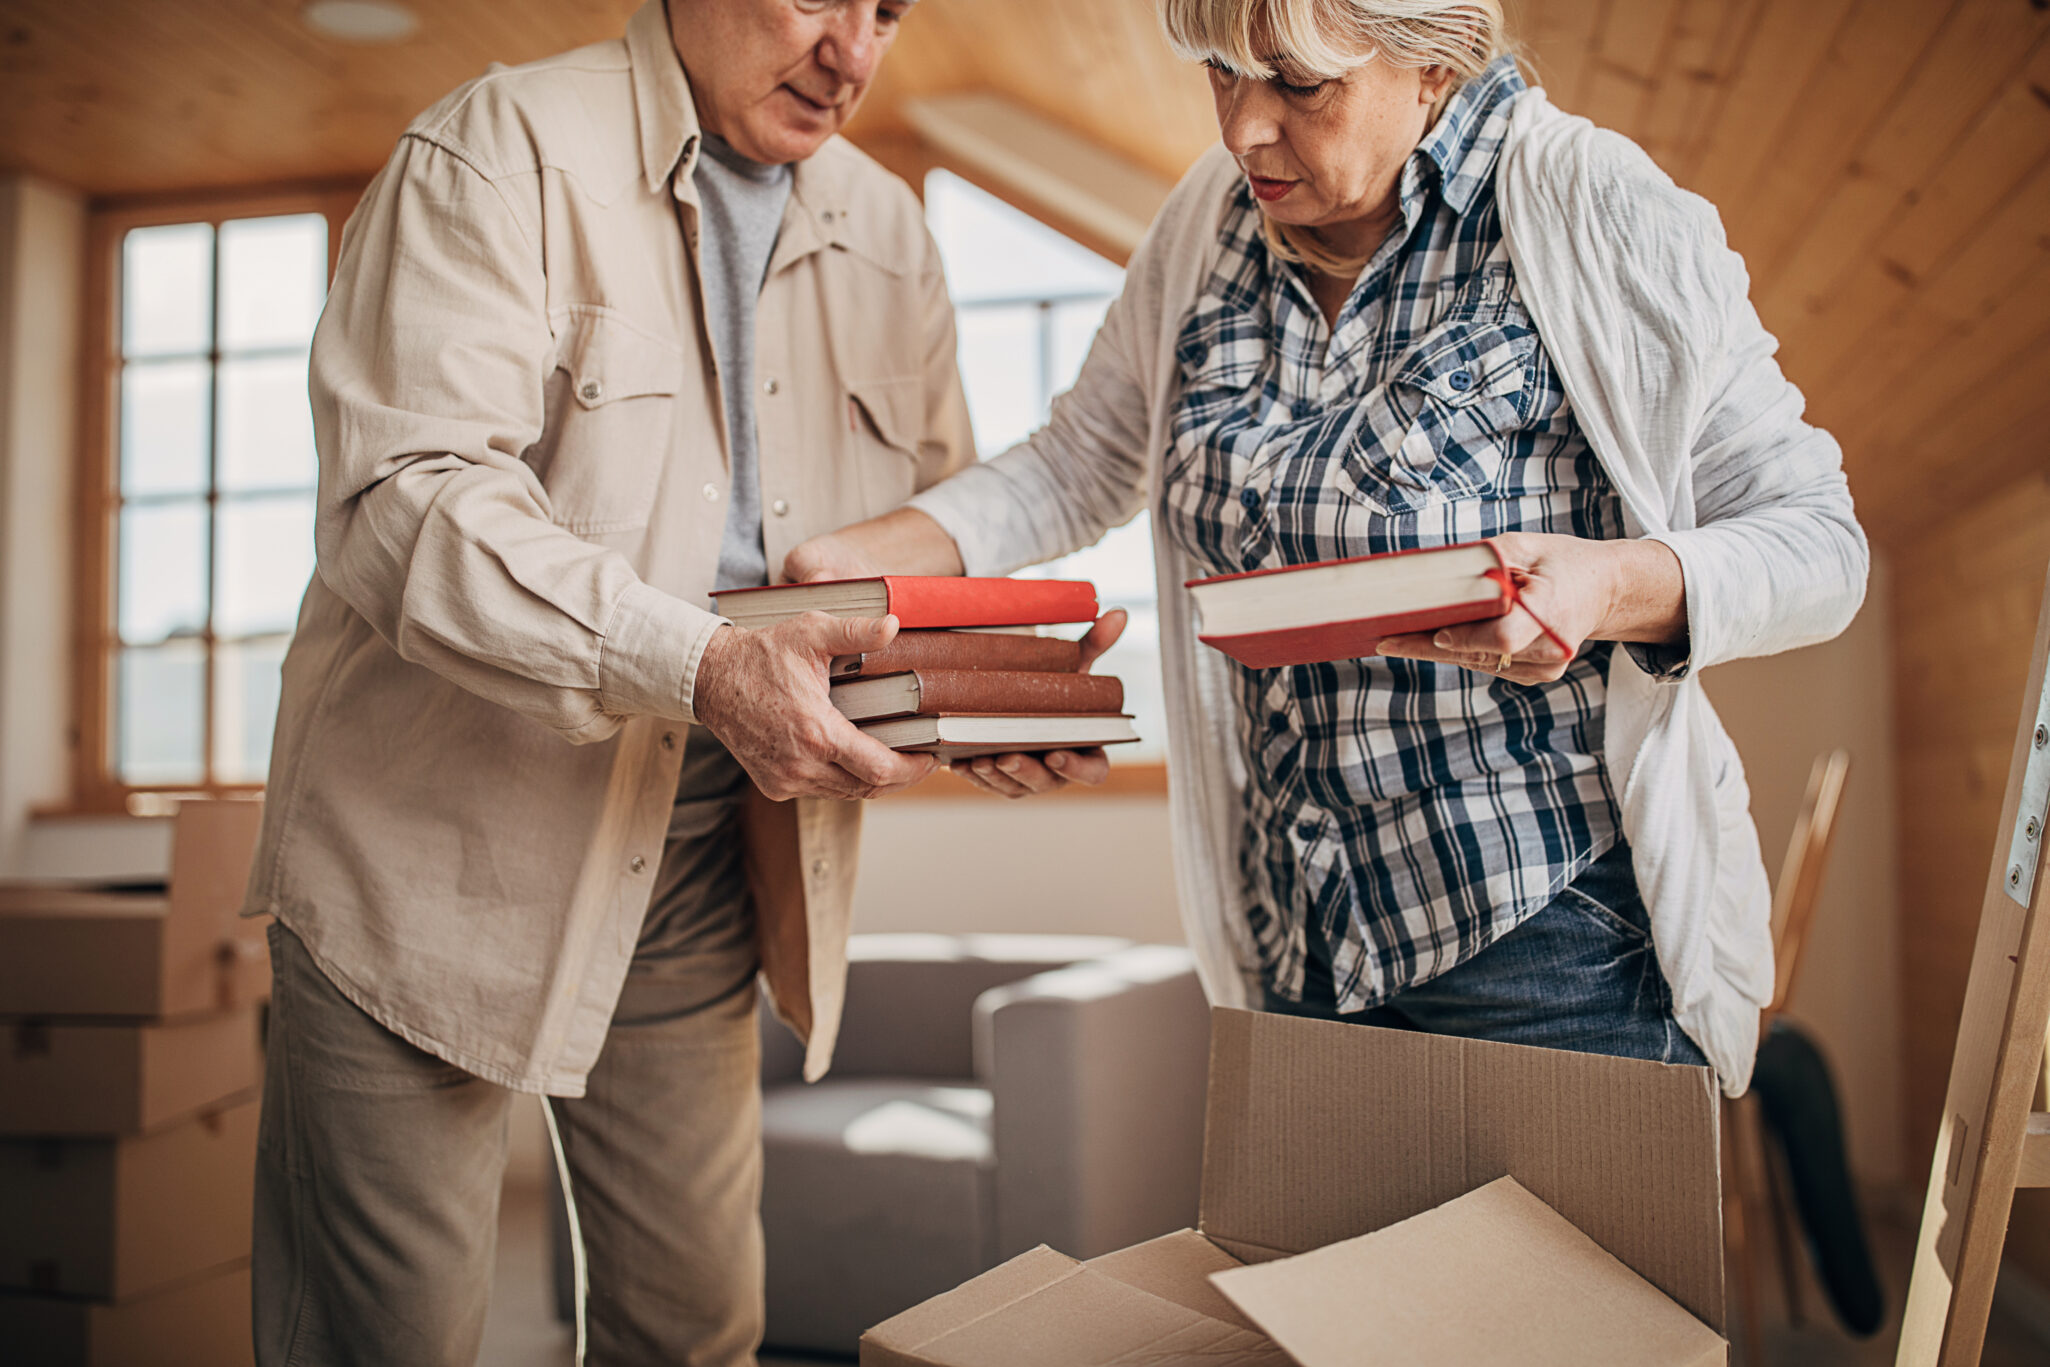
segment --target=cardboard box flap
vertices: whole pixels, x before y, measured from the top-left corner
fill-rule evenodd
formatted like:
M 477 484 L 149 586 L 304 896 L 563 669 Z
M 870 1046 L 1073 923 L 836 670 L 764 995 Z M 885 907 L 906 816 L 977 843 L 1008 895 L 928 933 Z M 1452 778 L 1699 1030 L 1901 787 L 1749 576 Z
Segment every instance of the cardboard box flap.
M 861 1339 L 865 1362 L 872 1347 L 885 1356 L 884 1361 L 922 1362 L 917 1353 L 933 1340 L 1016 1302 L 1080 1269 L 1081 1263 L 1042 1244 L 942 1294 L 910 1308 L 868 1329 Z
M 1162 1367 L 1178 1363 L 1201 1363 L 1208 1367 L 1293 1367 L 1288 1358 L 1211 1288 L 1208 1293 L 1232 1316 L 1232 1323 L 1217 1319 L 1040 1247 L 867 1331 L 860 1344 L 863 1367 L 1047 1367 Z M 1185 1256 L 1168 1260 L 1200 1280 Z
M 1211 1274 L 1241 1266 L 1241 1261 L 1193 1230 L 1182 1230 L 1091 1259 L 1085 1266 L 1108 1277 L 1207 1316 L 1250 1330 L 1258 1328 L 1211 1283 Z
M 1727 1347 L 1719 1335 L 1629 1269 L 1511 1178 L 1504 1177 L 1443 1205 L 1378 1231 L 1288 1259 L 1217 1273 L 1212 1280 L 1304 1367 L 1354 1367 L 1367 1361 L 1392 1367 L 1696 1367 L 1726 1361 Z
M 1544 1203 L 1718 1333 L 1725 1329 L 1716 1091 L 1710 1070 L 1217 1008 L 1213 1020 L 1201 1205 L 1201 1232 L 1246 1261 L 1299 1253 L 1386 1228 L 1510 1174 Z

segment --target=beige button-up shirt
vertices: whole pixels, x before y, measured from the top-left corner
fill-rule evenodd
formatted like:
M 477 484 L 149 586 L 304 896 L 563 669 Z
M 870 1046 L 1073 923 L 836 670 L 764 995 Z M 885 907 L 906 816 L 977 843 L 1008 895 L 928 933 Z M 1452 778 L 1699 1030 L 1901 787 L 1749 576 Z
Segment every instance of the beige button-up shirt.
M 730 477 L 720 388 L 698 298 L 697 118 L 660 0 L 650 0 L 621 39 L 484 76 L 416 120 L 350 220 L 311 363 L 319 467 L 318 564 L 286 662 L 264 828 L 247 910 L 279 916 L 347 996 L 399 1035 L 479 1076 L 518 1090 L 578 1095 L 600 1049 L 643 920 L 679 775 L 698 662 L 718 619 L 708 611 Z M 765 550 L 772 568 L 802 539 L 888 510 L 973 458 L 950 304 L 918 201 L 902 183 L 838 138 L 800 165 L 758 306 L 756 399 Z M 772 804 L 754 794 L 744 821 L 765 976 L 781 1013 L 808 1040 L 807 1076 L 826 1070 L 839 1017 L 860 807 L 827 800 Z

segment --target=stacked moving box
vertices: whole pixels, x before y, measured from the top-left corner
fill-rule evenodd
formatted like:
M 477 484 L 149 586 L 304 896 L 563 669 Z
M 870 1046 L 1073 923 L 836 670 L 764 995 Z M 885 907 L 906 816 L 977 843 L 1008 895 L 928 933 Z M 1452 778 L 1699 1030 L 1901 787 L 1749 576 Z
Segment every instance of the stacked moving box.
M 261 1057 L 258 1008 L 270 981 L 260 926 L 237 919 L 261 809 L 255 801 L 187 802 L 177 819 L 169 891 L 88 890 L 60 885 L 0 885 L 0 1346 L 5 1361 L 64 1367 L 226 1367 L 250 1361 L 248 1253 Z

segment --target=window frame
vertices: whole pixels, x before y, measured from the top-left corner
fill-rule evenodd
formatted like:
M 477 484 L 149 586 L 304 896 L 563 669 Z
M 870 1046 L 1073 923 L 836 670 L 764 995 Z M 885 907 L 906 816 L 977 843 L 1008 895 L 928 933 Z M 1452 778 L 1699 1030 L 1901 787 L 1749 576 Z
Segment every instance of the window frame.
M 112 514 L 119 501 L 119 436 L 122 245 L 132 229 L 203 222 L 217 229 L 228 220 L 315 213 L 327 221 L 327 268 L 331 281 L 340 249 L 341 229 L 368 182 L 351 180 L 93 201 L 87 218 L 74 526 L 73 639 L 71 645 L 71 801 L 58 814 L 162 814 L 180 797 L 260 794 L 262 783 L 226 783 L 211 779 L 212 755 L 204 754 L 207 780 L 182 784 L 129 784 L 117 778 L 112 751 L 112 675 L 119 646 L 114 559 L 119 539 Z M 214 638 L 210 627 L 200 637 L 208 654 L 202 705 L 210 727 L 214 700 Z M 209 483 L 208 504 L 212 508 L 220 495 Z

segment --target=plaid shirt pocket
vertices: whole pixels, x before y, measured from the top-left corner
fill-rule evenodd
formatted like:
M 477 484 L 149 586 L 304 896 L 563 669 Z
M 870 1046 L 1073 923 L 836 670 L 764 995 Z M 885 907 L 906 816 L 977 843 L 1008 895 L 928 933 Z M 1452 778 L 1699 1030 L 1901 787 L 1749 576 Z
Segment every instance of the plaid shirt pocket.
M 1342 466 L 1352 493 L 1378 510 L 1390 514 L 1415 513 L 1439 501 L 1483 497 L 1496 491 L 1509 453 L 1508 438 L 1528 423 L 1537 392 L 1538 338 L 1528 324 L 1457 319 L 1429 332 L 1387 384 L 1361 404 Z

